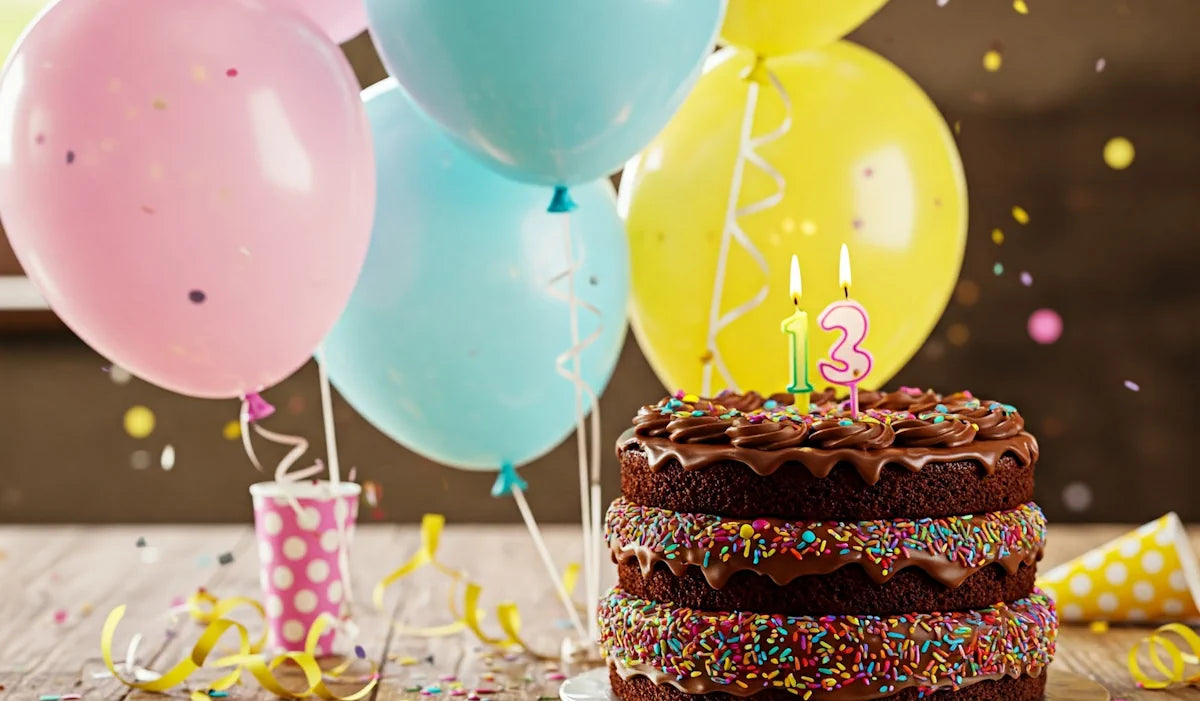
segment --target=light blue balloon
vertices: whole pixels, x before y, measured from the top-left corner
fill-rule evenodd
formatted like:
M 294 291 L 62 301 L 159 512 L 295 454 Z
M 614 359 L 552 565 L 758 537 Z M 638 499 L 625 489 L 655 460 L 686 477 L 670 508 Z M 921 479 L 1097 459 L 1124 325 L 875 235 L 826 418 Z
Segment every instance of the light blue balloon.
M 563 232 L 569 223 L 573 255 L 582 262 L 574 287 L 579 298 L 599 308 L 600 318 L 580 310 L 580 338 L 585 339 L 603 323 L 598 340 L 582 352 L 582 376 L 599 393 L 607 385 L 623 343 L 629 283 L 628 250 L 612 187 L 604 180 L 570 190 L 579 208 L 569 215 L 547 213 L 552 190 L 511 181 L 490 170 L 458 148 L 414 107 L 391 79 L 364 92 L 375 141 L 379 194 L 375 225 L 365 265 L 348 307 L 325 342 L 323 361 L 336 388 L 369 422 L 403 445 L 433 460 L 467 469 L 496 469 L 506 462 L 519 465 L 543 455 L 568 436 L 576 424 L 574 386 L 556 372 L 555 358 L 571 347 L 568 305 L 550 294 L 550 281 L 569 266 Z
M 547 185 L 586 183 L 615 172 L 661 131 L 689 93 L 717 36 L 726 0 L 366 0 L 371 33 L 389 71 L 424 110 L 460 143 L 499 171 L 520 180 Z

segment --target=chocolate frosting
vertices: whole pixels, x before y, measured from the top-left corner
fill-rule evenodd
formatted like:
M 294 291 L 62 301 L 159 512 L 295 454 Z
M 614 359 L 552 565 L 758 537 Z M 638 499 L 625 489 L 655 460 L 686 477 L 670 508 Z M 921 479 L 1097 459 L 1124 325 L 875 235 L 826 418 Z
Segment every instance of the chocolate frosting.
M 922 690 L 955 689 L 984 680 L 1041 674 L 1054 655 L 1058 621 L 1053 603 L 1040 591 L 1022 600 L 976 611 L 886 616 L 787 616 L 739 612 L 709 613 L 638 599 L 616 588 L 600 603 L 601 648 L 622 678 L 640 675 L 692 694 L 723 692 L 744 698 L 766 689 L 785 689 L 804 699 L 806 693 L 825 700 L 854 701 L 882 698 L 908 687 Z
M 664 564 L 677 576 L 682 576 L 688 567 L 700 567 L 709 585 L 721 590 L 736 571 L 750 571 L 769 577 L 781 587 L 802 576 L 826 574 L 851 564 L 861 566 L 876 584 L 883 584 L 904 568 L 917 567 L 948 588 L 957 588 L 971 575 L 986 566 L 997 564 L 1013 575 L 1022 564 L 1033 565 L 1040 557 L 1045 543 L 1046 521 L 1041 509 L 1031 502 L 1015 509 L 973 516 L 843 522 L 793 522 L 775 518 L 733 519 L 712 515 L 681 513 L 632 503 L 622 497 L 612 503 L 606 515 L 606 538 L 615 561 L 637 560 L 645 577 L 660 563 Z
M 1038 447 L 1033 436 L 1023 431 L 1024 421 L 1014 407 L 992 401 L 981 401 L 966 391 L 944 396 L 925 389 L 904 388 L 890 393 L 867 392 L 860 395 L 861 414 L 851 417 L 844 401 L 835 401 L 831 390 L 812 395 L 811 411 L 803 412 L 792 405 L 790 395 L 772 395 L 722 393 L 710 400 L 681 393 L 640 409 L 632 426 L 618 441 L 618 450 L 639 449 L 645 452 L 653 471 L 672 459 L 691 471 L 722 461 L 742 462 L 761 475 L 770 474 L 787 462 L 800 462 L 818 477 L 826 477 L 840 461 L 852 464 L 866 483 L 876 484 L 886 464 L 896 464 L 915 472 L 930 462 L 977 460 L 990 475 L 1003 455 L 1011 454 L 1024 466 L 1037 461 Z

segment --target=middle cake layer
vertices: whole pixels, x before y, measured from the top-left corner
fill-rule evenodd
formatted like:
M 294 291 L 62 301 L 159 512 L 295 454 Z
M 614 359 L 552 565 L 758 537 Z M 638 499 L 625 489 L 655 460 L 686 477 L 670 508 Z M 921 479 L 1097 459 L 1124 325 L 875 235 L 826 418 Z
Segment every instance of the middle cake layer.
M 697 608 L 716 609 L 744 608 L 753 602 L 754 609 L 790 613 L 831 612 L 858 590 L 864 595 L 852 597 L 858 613 L 929 611 L 982 606 L 994 601 L 1018 599 L 1032 591 L 1036 564 L 1045 543 L 1045 517 L 1032 502 L 1007 511 L 940 518 L 831 522 L 795 522 L 778 519 L 740 520 L 711 515 L 679 513 L 617 499 L 609 509 L 606 525 L 608 543 L 620 568 L 622 587 L 641 595 Z

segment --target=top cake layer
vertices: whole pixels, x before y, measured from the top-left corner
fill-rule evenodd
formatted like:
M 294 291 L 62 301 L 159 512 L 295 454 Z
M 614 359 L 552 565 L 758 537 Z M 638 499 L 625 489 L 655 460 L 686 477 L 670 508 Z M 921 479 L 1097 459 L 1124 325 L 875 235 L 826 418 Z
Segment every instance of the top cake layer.
M 774 515 L 788 518 L 827 519 L 933 517 L 1011 509 L 1031 500 L 1038 446 L 1015 407 L 962 392 L 944 396 L 929 391 L 905 388 L 889 393 L 861 392 L 859 416 L 852 418 L 844 400 L 836 400 L 831 390 L 813 395 L 809 411 L 801 412 L 791 405 L 792 396 L 724 393 L 708 400 L 681 393 L 641 409 L 618 443 L 624 495 L 634 503 L 679 511 L 738 516 Z

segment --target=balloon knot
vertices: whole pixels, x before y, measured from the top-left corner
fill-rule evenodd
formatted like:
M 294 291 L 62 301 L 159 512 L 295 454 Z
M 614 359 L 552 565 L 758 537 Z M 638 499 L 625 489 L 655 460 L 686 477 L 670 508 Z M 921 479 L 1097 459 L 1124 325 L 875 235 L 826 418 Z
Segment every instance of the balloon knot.
M 502 497 L 511 494 L 514 489 L 524 492 L 528 486 L 527 482 L 520 477 L 515 468 L 510 462 L 505 462 L 501 467 L 498 475 L 491 492 L 493 497 Z
M 766 64 L 766 57 L 761 55 L 756 54 L 754 64 L 743 74 L 743 78 L 763 86 L 769 85 L 769 70 Z
M 253 423 L 269 417 L 275 413 L 275 407 L 269 403 L 256 392 L 251 392 L 244 396 L 245 411 L 248 421 Z
M 547 209 L 548 213 L 568 213 L 577 209 L 577 205 L 571 197 L 567 186 L 560 185 L 555 187 L 552 200 Z

